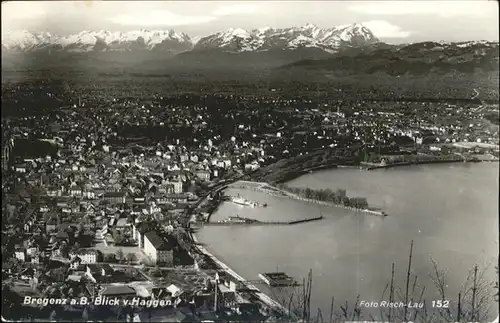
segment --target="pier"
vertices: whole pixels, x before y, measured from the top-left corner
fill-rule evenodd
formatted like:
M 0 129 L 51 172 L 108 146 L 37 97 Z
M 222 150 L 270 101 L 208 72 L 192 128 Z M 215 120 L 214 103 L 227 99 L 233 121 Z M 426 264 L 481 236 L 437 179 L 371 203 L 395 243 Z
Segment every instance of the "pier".
M 326 206 L 330 207 L 341 208 L 353 211 L 372 215 L 381 216 L 387 216 L 387 213 L 380 210 L 368 209 L 352 207 L 341 204 L 334 203 L 325 201 L 321 201 L 313 199 L 302 197 L 296 194 L 281 190 L 267 183 L 253 182 L 259 185 L 248 185 L 249 182 L 238 181 L 238 182 L 232 184 L 230 187 L 244 189 L 250 189 L 250 190 L 264 193 L 270 195 L 283 198 L 287 198 L 302 201 L 308 203 L 317 204 Z
M 304 223 L 308 222 L 321 220 L 325 217 L 321 216 L 320 216 L 318 217 L 305 219 L 290 221 L 259 221 L 255 220 L 255 221 L 250 223 L 240 222 L 205 222 L 201 224 L 204 226 L 232 226 L 236 225 L 243 226 L 243 225 L 250 226 L 274 225 L 292 225 Z
M 383 163 L 377 163 L 361 162 L 360 168 L 368 171 L 372 170 L 404 166 L 419 165 L 431 164 L 450 163 L 456 163 L 460 162 L 467 163 L 471 163 L 482 162 L 478 157 L 465 156 L 459 153 L 455 153 L 455 154 L 448 158 L 442 159 L 415 160 L 409 161 L 405 161 L 387 164 Z

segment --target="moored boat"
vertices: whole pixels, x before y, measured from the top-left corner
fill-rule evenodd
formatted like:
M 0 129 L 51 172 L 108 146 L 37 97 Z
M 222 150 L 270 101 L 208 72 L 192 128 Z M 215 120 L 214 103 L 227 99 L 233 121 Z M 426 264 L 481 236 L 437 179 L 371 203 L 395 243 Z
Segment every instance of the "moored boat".
M 264 281 L 267 285 L 271 287 L 284 286 L 292 286 L 297 285 L 297 283 L 294 278 L 290 276 L 283 272 L 273 272 L 269 273 L 263 273 L 258 275 L 258 277 Z
M 242 224 L 246 224 L 258 222 L 258 221 L 253 219 L 241 217 L 238 215 L 234 216 L 231 216 L 223 220 L 217 221 L 220 223 L 229 223 Z
M 232 197 L 230 201 L 236 204 L 243 205 L 243 206 L 256 207 L 257 205 L 257 203 L 253 202 L 242 197 L 238 195 L 237 197 Z

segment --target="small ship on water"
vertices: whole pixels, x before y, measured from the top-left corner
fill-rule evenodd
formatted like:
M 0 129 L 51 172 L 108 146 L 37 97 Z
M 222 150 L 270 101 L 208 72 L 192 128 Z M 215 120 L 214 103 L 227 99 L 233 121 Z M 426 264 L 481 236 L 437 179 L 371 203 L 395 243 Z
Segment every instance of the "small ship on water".
M 262 204 L 262 205 L 256 202 L 248 200 L 244 198 L 238 194 L 238 196 L 236 196 L 230 197 L 230 201 L 236 204 L 246 206 L 253 207 L 257 207 L 261 206 L 263 207 L 267 207 L 267 203 Z
M 223 220 L 218 221 L 218 223 L 237 223 L 250 224 L 259 222 L 258 220 L 247 218 L 241 217 L 238 215 L 234 216 L 231 216 Z

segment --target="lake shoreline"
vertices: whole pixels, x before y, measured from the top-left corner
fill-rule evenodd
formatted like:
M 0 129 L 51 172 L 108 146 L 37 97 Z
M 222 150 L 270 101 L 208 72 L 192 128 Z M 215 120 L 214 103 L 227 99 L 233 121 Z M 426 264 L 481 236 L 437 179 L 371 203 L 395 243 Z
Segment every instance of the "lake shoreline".
M 312 173 L 319 171 L 339 168 L 356 169 L 368 171 L 377 169 L 399 167 L 405 166 L 420 165 L 432 164 L 455 163 L 465 163 L 469 164 L 471 163 L 494 162 L 498 162 L 498 160 L 486 160 L 488 161 L 480 160 L 466 160 L 460 159 L 458 160 L 441 160 L 419 161 L 389 164 L 382 165 L 382 164 L 361 163 L 358 165 L 346 165 L 342 164 L 328 165 L 322 165 L 302 170 L 303 171 L 285 173 L 280 180 L 274 182 L 273 184 L 279 184 L 288 182 L 298 178 L 304 175 Z
M 365 163 L 361 163 L 360 168 L 367 171 L 379 169 L 398 167 L 406 166 L 419 165 L 435 164 L 454 163 L 468 163 L 466 164 L 475 163 L 480 163 L 484 161 L 478 160 L 470 160 L 466 161 L 462 160 L 431 160 L 429 161 L 422 161 L 406 162 L 390 164 L 383 164 Z
M 433 212 L 418 211 L 433 224 L 426 226 L 421 223 L 420 217 L 411 217 L 388 209 L 388 212 L 399 215 L 391 219 L 386 219 L 390 222 L 363 220 L 364 221 L 353 220 L 348 216 L 332 220 L 331 224 L 320 225 L 311 225 L 311 230 L 320 231 L 327 237 L 327 243 L 323 244 L 321 239 L 314 239 L 303 241 L 295 245 L 296 240 L 300 233 L 295 234 L 295 229 L 291 229 L 278 238 L 274 238 L 270 242 L 283 240 L 284 245 L 290 245 L 290 252 L 294 258 L 303 257 L 298 260 L 289 260 L 290 263 L 280 260 L 280 268 L 283 261 L 285 267 L 289 270 L 291 274 L 298 277 L 310 267 L 310 262 L 311 258 L 309 249 L 300 249 L 303 244 L 308 243 L 308 248 L 319 250 L 331 250 L 329 248 L 342 251 L 347 250 L 352 246 L 352 240 L 356 235 L 357 228 L 361 225 L 364 231 L 361 231 L 363 239 L 368 239 L 364 242 L 367 249 L 362 249 L 358 251 L 353 247 L 353 252 L 359 252 L 364 256 L 376 249 L 376 252 L 386 253 L 388 256 L 393 257 L 402 253 L 399 246 L 405 244 L 413 235 L 417 236 L 421 236 L 430 234 L 430 238 L 426 236 L 418 241 L 418 246 L 416 255 L 424 254 L 423 257 L 428 257 L 425 250 L 429 249 L 429 241 L 440 237 L 435 230 L 437 225 L 447 225 L 444 221 L 450 220 L 450 223 L 457 223 L 453 219 L 455 215 L 446 218 L 442 217 L 443 223 L 436 223 L 436 219 L 428 215 Z M 201 241 L 205 242 L 214 250 L 215 254 L 219 255 L 229 264 L 234 265 L 238 265 L 237 270 L 241 270 L 241 274 L 245 277 L 251 277 L 256 275 L 264 267 L 263 262 L 268 262 L 268 258 L 275 259 L 277 252 L 272 248 L 266 249 L 266 245 L 260 244 L 257 242 L 263 240 L 267 242 L 268 236 L 274 236 L 273 229 L 262 231 L 255 230 L 250 233 L 240 232 L 235 233 L 231 230 L 223 231 L 216 228 L 212 233 L 209 229 L 206 234 L 202 235 L 197 234 Z M 330 288 L 329 282 L 336 278 L 334 286 L 338 289 L 337 293 L 345 292 L 348 288 L 343 286 L 344 280 L 348 278 L 351 272 L 347 269 L 343 269 L 338 273 L 332 274 L 331 272 L 340 265 L 338 262 L 324 260 L 316 273 L 320 278 L 315 286 L 326 285 Z M 487 165 L 481 164 L 470 168 L 466 165 L 457 165 L 457 167 L 437 166 L 439 167 L 425 166 L 426 171 L 428 171 L 432 174 L 444 172 L 451 173 L 471 172 L 471 180 L 478 178 L 476 172 L 471 170 L 476 169 L 481 170 L 485 165 L 489 170 L 494 165 Z M 339 180 L 338 185 L 344 186 L 345 181 L 351 183 L 353 182 L 345 177 L 362 175 L 372 178 L 378 182 L 381 177 L 385 177 L 392 178 L 391 172 L 366 172 L 361 173 L 358 167 L 355 172 L 353 167 L 346 167 L 353 170 L 338 171 Z M 470 260 L 468 256 L 474 253 L 466 248 L 466 252 L 462 252 L 460 248 L 456 248 L 457 256 L 450 257 L 451 259 L 446 258 L 447 251 L 438 250 L 433 255 L 441 260 L 444 267 L 456 268 L 455 259 L 459 258 L 467 263 L 477 261 L 474 259 Z M 273 199 L 269 199 L 265 197 L 260 197 L 264 200 L 272 207 L 276 206 L 275 213 L 285 218 L 289 216 L 288 212 L 293 212 L 296 208 L 297 214 L 309 214 L 305 207 L 301 206 L 295 206 L 295 203 L 287 201 L 289 199 L 283 199 L 283 204 L 292 204 L 281 211 L 278 208 L 281 202 L 277 200 L 273 203 Z M 393 243 L 388 244 L 384 243 L 378 245 L 380 236 L 392 236 L 397 234 L 403 226 L 394 225 L 400 221 L 409 221 L 413 225 L 405 226 L 410 233 L 399 234 Z M 230 248 L 244 248 L 251 244 L 255 244 L 254 250 L 260 250 L 252 255 L 252 249 L 248 251 L 249 264 L 244 260 L 238 260 L 242 257 L 233 257 L 232 252 L 224 249 L 235 250 Z M 373 276 L 370 271 L 365 274 L 365 282 L 367 277 L 375 280 L 378 277 L 384 272 L 384 266 L 382 269 L 377 261 L 367 257 L 368 261 L 367 266 L 373 267 Z M 421 187 L 417 183 L 428 183 L 427 179 L 435 179 L 432 175 L 427 178 L 423 178 L 420 171 L 415 167 L 404 168 L 402 174 L 408 170 L 410 177 L 417 181 L 414 185 Z M 336 172 L 332 170 L 326 183 L 321 174 L 317 181 L 324 185 L 328 185 L 328 183 L 333 183 L 332 180 L 337 177 Z M 346 267 L 348 265 L 355 265 L 356 257 L 342 255 L 345 259 L 345 264 L 342 260 L 342 266 Z M 314 306 L 319 306 L 324 313 L 329 307 L 329 303 L 319 300 L 315 300 Z M 214 214 L 223 217 L 235 212 L 232 208 L 228 208 Z M 327 299 L 331 296 L 322 290 L 314 292 L 320 295 L 316 298 Z M 228 246 L 227 242 L 212 242 L 212 239 L 219 240 L 229 241 L 241 239 L 241 242 L 235 242 Z M 400 262 L 403 267 L 407 259 L 402 259 L 394 258 L 397 266 Z M 260 195 L 249 192 L 249 197 L 258 200 Z M 268 190 L 276 196 L 283 196 L 277 191 L 272 190 L 271 185 Z M 329 256 L 328 252 L 320 251 L 317 257 L 324 256 Z M 363 287 L 368 293 L 372 288 L 371 284 Z M 347 233 L 344 236 L 343 232 L 350 232 L 345 228 L 353 228 L 352 235 Z M 394 203 L 401 203 L 406 198 L 397 198 Z M 402 191 L 400 187 L 396 185 L 395 190 L 395 194 Z M 236 188 L 243 183 L 237 182 L 230 186 Z M 309 181 L 302 181 L 302 185 L 310 186 Z M 458 198 L 455 203 L 462 203 L 463 199 Z M 428 205 L 424 203 L 415 203 L 417 207 L 421 205 Z M 435 190 L 435 185 L 429 184 L 431 189 Z M 374 185 L 367 185 L 377 192 L 376 187 L 371 187 Z M 418 229 L 422 229 L 422 233 L 415 233 Z M 346 299 L 350 300 L 350 294 L 346 294 Z M 404 185 L 405 181 L 398 181 L 396 182 Z M 253 262 L 259 262 L 259 265 L 252 265 Z M 247 269 L 247 266 L 253 266 L 256 268 Z M 453 188 L 461 187 L 461 185 L 454 185 Z M 447 183 L 439 180 L 438 179 L 437 183 Z M 318 189 L 326 186 L 317 185 Z M 349 173 L 349 176 L 344 176 L 343 173 Z M 380 287 L 381 291 L 385 287 L 381 285 Z M 491 176 L 487 176 L 486 179 L 491 179 Z M 418 194 L 413 197 L 420 198 Z M 251 183 L 247 186 L 254 187 Z M 394 207 L 391 202 L 389 207 Z M 458 179 L 462 180 L 461 174 Z M 442 191 L 438 190 L 435 192 L 439 193 Z M 371 245 L 376 245 L 370 249 Z M 221 237 L 223 234 L 228 236 Z M 363 217 L 364 220 L 369 217 Z M 409 222 L 400 222 L 404 224 Z M 328 230 L 322 228 L 328 227 Z M 360 284 L 366 284 L 361 281 Z M 444 191 L 449 192 L 449 190 L 442 190 Z M 374 229 L 370 228 L 374 225 Z M 335 234 L 331 233 L 332 230 Z M 261 251 L 264 255 L 260 254 Z
M 283 305 L 276 301 L 256 287 L 247 283 L 245 279 L 214 255 L 201 245 L 195 233 L 191 230 L 187 230 L 188 237 L 196 253 L 209 258 L 214 264 L 217 270 L 221 270 L 249 289 L 249 293 L 270 309 L 275 311 L 286 317 L 288 320 L 292 319 L 296 321 L 297 319 L 294 314 L 289 312 Z M 218 210 L 223 201 L 221 199 L 215 206 L 210 209 L 209 214 L 206 220 L 208 222 L 210 221 L 210 217 Z M 226 184 L 213 190 L 215 191 L 224 190 L 232 184 Z M 190 221 L 196 222 L 194 213 L 190 216 Z M 201 203 L 208 198 L 208 194 L 198 202 Z
M 249 293 L 256 297 L 261 302 L 267 306 L 271 309 L 277 311 L 283 315 L 291 318 L 296 319 L 292 313 L 289 313 L 287 309 L 282 305 L 264 293 L 259 290 L 256 286 L 247 283 L 245 279 L 232 269 L 224 263 L 200 244 L 195 234 L 188 232 L 189 236 L 195 247 L 199 253 L 209 258 L 214 262 L 218 269 L 223 271 L 237 281 L 249 289 Z

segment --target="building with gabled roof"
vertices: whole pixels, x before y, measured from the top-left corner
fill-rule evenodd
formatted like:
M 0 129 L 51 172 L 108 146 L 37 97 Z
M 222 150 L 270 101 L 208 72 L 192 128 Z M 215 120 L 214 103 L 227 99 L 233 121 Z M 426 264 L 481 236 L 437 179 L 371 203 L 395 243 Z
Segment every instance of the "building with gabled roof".
M 144 234 L 144 250 L 146 254 L 150 257 L 152 261 L 158 264 L 173 264 L 173 252 L 174 244 L 172 240 L 168 240 L 162 237 L 155 231 L 150 231 Z
M 134 238 L 138 242 L 139 248 L 144 248 L 144 234 L 149 231 L 155 230 L 157 226 L 155 222 L 140 222 L 136 223 L 136 222 L 132 224 L 132 228 L 133 240 Z
M 107 286 L 103 286 L 99 292 L 100 297 L 101 296 L 110 297 L 125 298 L 129 298 L 137 296 L 137 294 L 136 290 L 131 287 L 127 285 L 109 285 Z
M 103 260 L 103 255 L 101 251 L 94 249 L 80 249 L 76 251 L 69 254 L 70 258 L 74 258 L 78 257 L 80 259 L 80 263 L 89 264 L 94 264 Z

